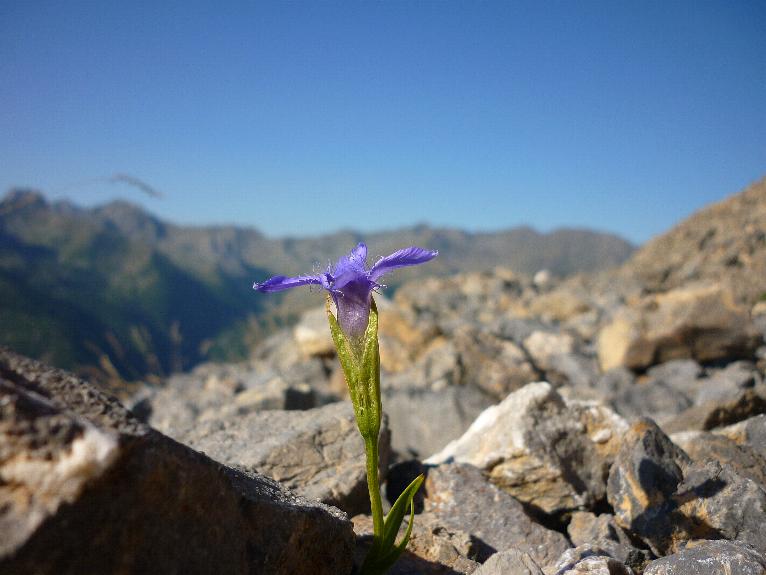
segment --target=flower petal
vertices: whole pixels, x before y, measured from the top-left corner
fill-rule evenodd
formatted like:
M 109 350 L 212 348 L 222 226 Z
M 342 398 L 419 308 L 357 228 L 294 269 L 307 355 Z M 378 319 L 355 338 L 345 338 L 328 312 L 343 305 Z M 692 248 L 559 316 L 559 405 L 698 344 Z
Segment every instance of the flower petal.
M 425 263 L 438 255 L 438 251 L 425 249 L 414 246 L 398 250 L 391 254 L 378 260 L 370 270 L 369 275 L 371 280 L 376 281 L 382 276 L 397 268 Z
M 347 254 L 341 257 L 333 270 L 333 274 L 336 278 L 349 272 L 360 273 L 365 273 L 366 269 L 367 247 L 362 241 Z
M 263 293 L 267 293 L 276 292 L 304 285 L 313 284 L 317 284 L 322 285 L 322 276 L 301 276 L 291 277 L 279 276 L 274 276 L 263 282 L 254 284 L 252 288 Z
M 361 242 L 347 254 L 340 258 L 332 271 L 332 285 L 333 289 L 339 289 L 350 283 L 367 280 L 366 260 L 367 254 L 367 246 Z

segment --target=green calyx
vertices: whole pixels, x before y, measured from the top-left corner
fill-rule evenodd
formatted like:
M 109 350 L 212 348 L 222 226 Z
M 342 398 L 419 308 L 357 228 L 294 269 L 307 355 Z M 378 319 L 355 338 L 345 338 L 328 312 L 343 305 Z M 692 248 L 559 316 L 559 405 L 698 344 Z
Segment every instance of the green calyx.
M 349 339 L 341 329 L 330 307 L 331 299 L 328 295 L 326 308 L 332 336 L 347 383 L 359 430 L 364 439 L 378 439 L 382 414 L 380 392 L 380 366 L 378 336 L 378 314 L 375 302 L 371 297 L 371 309 L 367 327 L 361 339 Z

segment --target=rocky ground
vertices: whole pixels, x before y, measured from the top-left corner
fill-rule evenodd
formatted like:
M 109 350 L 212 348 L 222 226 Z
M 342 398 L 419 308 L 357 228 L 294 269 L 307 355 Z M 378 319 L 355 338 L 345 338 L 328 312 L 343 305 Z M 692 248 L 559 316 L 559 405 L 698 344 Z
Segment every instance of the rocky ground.
M 391 300 L 379 298 L 383 402 L 387 416 L 380 442 L 385 495 L 391 502 L 416 473 L 427 473 L 410 547 L 391 573 L 404 574 L 757 574 L 766 573 L 766 327 L 766 182 L 762 181 L 740 194 L 699 213 L 645 247 L 618 270 L 561 281 L 543 271 L 530 278 L 500 267 L 494 272 L 420 281 L 400 288 Z M 321 307 L 262 344 L 246 364 L 206 365 L 140 392 L 127 403 L 130 411 L 85 383 L 4 350 L 0 355 L 0 534 L 0 573 L 63 573 L 150 572 L 295 573 L 351 573 L 370 540 L 362 446 Z

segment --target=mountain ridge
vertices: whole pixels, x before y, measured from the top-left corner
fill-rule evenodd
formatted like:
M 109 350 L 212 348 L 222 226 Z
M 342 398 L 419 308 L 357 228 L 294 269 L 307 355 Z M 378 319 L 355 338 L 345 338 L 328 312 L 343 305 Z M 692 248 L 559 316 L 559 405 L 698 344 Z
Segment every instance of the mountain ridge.
M 290 323 L 314 301 L 292 293 L 273 298 L 260 298 L 251 291 L 252 283 L 275 274 L 300 274 L 324 267 L 364 238 L 370 248 L 371 259 L 411 244 L 440 250 L 441 255 L 425 269 L 402 270 L 388 286 L 391 294 L 402 282 L 427 275 L 446 275 L 462 271 L 485 271 L 501 265 L 529 275 L 544 267 L 559 276 L 602 269 L 622 263 L 635 250 L 630 243 L 610 233 L 563 229 L 544 234 L 528 227 L 480 233 L 424 225 L 366 234 L 351 229 L 313 237 L 269 238 L 256 229 L 233 226 L 181 226 L 162 219 L 122 199 L 88 209 L 65 200 L 50 201 L 37 191 L 14 189 L 0 201 L 0 341 L 18 351 L 91 376 L 132 379 L 187 369 L 203 359 L 228 359 L 244 356 L 255 341 L 274 327 Z

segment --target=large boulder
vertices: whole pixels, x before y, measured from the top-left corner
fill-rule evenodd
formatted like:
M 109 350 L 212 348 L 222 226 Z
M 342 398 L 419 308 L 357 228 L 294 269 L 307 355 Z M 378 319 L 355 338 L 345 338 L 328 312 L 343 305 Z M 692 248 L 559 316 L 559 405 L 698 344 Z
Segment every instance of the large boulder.
M 487 472 L 491 481 L 520 501 L 539 511 L 553 514 L 593 504 L 606 496 L 606 476 L 620 445 L 620 435 L 629 427 L 624 420 L 605 406 L 592 402 L 565 401 L 547 382 L 531 383 L 508 396 L 503 402 L 484 411 L 464 435 L 427 460 L 433 464 L 451 461 L 471 464 Z
M 691 285 L 664 293 L 647 296 L 617 312 L 613 320 L 600 331 L 598 338 L 598 353 L 601 366 L 604 371 L 620 366 L 632 369 L 644 369 L 652 365 L 674 359 L 691 358 L 704 362 L 728 358 L 751 357 L 758 344 L 758 337 L 751 322 L 748 308 L 736 303 L 731 293 L 719 285 Z
M 304 411 L 263 411 L 225 420 L 207 420 L 173 437 L 225 464 L 268 476 L 307 498 L 319 500 L 353 514 L 369 511 L 364 443 L 358 430 L 351 402 L 340 402 Z M 379 442 L 380 466 L 383 478 L 387 468 L 390 446 L 390 437 L 385 417 Z
M 353 531 L 347 517 L 336 509 L 297 497 L 274 482 L 259 475 L 226 467 L 144 425 L 115 400 L 75 377 L 0 348 L 0 572 L 17 574 L 146 573 L 203 573 L 207 572 L 292 574 L 349 573 L 352 567 Z

